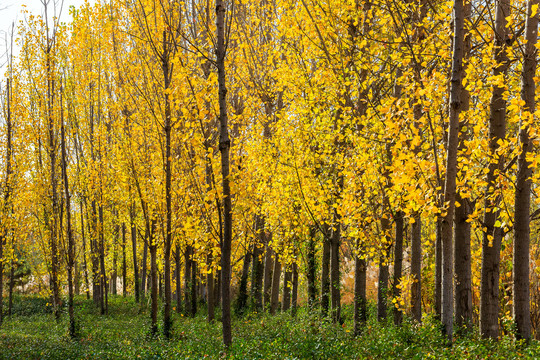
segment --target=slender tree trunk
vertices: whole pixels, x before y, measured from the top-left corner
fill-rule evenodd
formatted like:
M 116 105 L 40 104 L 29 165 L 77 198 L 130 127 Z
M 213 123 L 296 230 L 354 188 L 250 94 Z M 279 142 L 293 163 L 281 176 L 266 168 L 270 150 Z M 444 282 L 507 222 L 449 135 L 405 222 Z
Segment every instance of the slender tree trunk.
M 498 320 L 499 312 L 499 276 L 500 254 L 502 235 L 502 227 L 496 225 L 500 212 L 499 208 L 501 200 L 501 194 L 495 190 L 498 186 L 498 178 L 504 170 L 504 156 L 499 153 L 499 142 L 505 138 L 506 130 L 506 101 L 504 97 L 506 86 L 493 86 L 490 108 L 489 131 L 489 138 L 490 160 L 486 177 L 485 207 L 483 223 L 484 229 L 482 243 L 482 260 L 480 306 L 480 332 L 483 338 L 497 338 L 499 334 Z M 509 32 L 506 19 L 510 14 L 510 7 L 509 0 L 498 0 L 495 5 L 496 13 L 494 36 L 494 58 L 497 65 L 493 70 L 493 75 L 505 78 L 509 65 L 509 60 L 506 52 L 507 44 L 510 44 Z
M 436 218 L 436 229 L 435 252 L 435 263 L 434 286 L 434 314 L 435 318 L 441 320 L 442 318 L 442 306 L 441 302 L 442 298 L 442 218 L 438 216 Z
M 149 244 L 151 268 L 151 323 L 150 332 L 152 336 L 157 335 L 158 329 L 157 321 L 158 311 L 158 291 L 157 256 L 157 244 L 154 238 L 156 224 L 156 220 L 152 219 L 151 224 L 148 230 L 149 232 L 148 240 Z
M 176 311 L 179 315 L 180 314 L 182 310 L 182 303 L 181 272 L 181 256 L 180 247 L 177 243 L 175 253 L 176 269 L 175 267 L 176 284 L 176 300 L 177 302 L 176 307 Z
M 68 267 L 67 271 L 68 281 L 68 303 L 69 325 L 69 333 L 71 338 L 75 338 L 77 336 L 76 331 L 76 325 L 74 312 L 73 270 L 75 258 L 75 246 L 72 232 L 71 215 L 71 199 L 67 171 L 67 164 L 66 145 L 62 98 L 62 95 L 60 99 L 61 115 L 61 141 L 62 163 L 62 171 L 64 187 L 67 232 L 68 246 Z
M 255 221 L 256 228 L 258 235 L 258 239 L 255 240 L 253 254 L 252 276 L 251 285 L 251 293 L 253 309 L 258 312 L 262 310 L 263 302 L 262 292 L 263 284 L 263 266 L 262 257 L 264 250 L 263 246 L 264 228 L 263 218 L 257 214 Z
M 192 282 L 192 274 L 191 276 L 192 268 L 192 262 L 191 258 L 192 254 L 192 248 L 189 244 L 186 248 L 184 255 L 184 269 L 185 267 L 184 276 L 184 281 L 185 303 L 185 312 L 186 316 L 192 315 L 192 308 L 191 293 L 192 295 L 191 289 L 193 285 Z
M 13 259 L 11 260 L 10 273 L 9 289 L 8 306 L 8 316 L 12 316 L 13 300 L 13 292 L 15 279 L 14 272 L 14 263 Z M 13 241 L 12 244 L 13 246 Z
M 292 279 L 292 307 L 291 314 L 294 318 L 296 316 L 298 305 L 298 275 L 299 277 L 298 270 L 298 266 L 296 262 L 294 264 L 293 262 Z
M 285 272 L 284 278 L 283 291 L 283 295 L 282 300 L 283 298 L 282 311 L 284 312 L 289 310 L 291 302 L 292 279 L 292 271 L 288 269 Z
M 141 297 L 143 305 L 145 305 L 145 300 L 147 289 L 147 267 L 148 245 L 148 239 L 145 235 L 145 240 L 143 248 L 143 253 L 141 273 Z
M 403 238 L 404 234 L 403 215 L 401 212 L 397 212 L 395 219 L 395 237 L 394 260 L 393 289 L 393 296 L 396 297 L 400 296 L 401 291 L 398 287 L 402 276 L 403 254 Z M 400 309 L 394 306 L 394 324 L 399 325 L 402 323 L 403 315 Z
M 197 263 L 194 259 L 191 262 L 192 269 L 191 270 L 191 289 L 190 287 L 191 293 L 190 297 L 191 303 L 191 317 L 195 317 L 197 312 Z
M 110 284 L 110 290 L 111 294 L 116 295 L 117 295 L 118 289 L 117 285 L 118 271 L 117 273 L 118 265 L 118 254 L 117 250 L 118 246 L 119 228 L 119 224 L 116 224 L 114 229 L 113 240 L 114 238 L 113 249 L 113 267 L 111 275 Z M 116 217 L 118 215 L 113 213 L 113 216 Z M 116 223 L 117 219 L 115 219 Z
M 86 288 L 86 298 L 90 300 L 90 286 L 88 272 L 88 266 L 86 256 L 86 239 L 85 235 L 84 222 L 83 201 L 81 198 L 80 205 L 80 209 L 81 229 L 81 233 L 83 249 L 83 268 L 85 280 Z
M 264 299 L 264 306 L 265 310 L 270 310 L 270 302 L 273 274 L 273 265 L 274 267 L 273 260 L 274 252 L 269 245 L 271 238 L 272 234 L 270 232 L 266 238 L 265 245 L 266 249 L 265 254 L 264 282 L 264 289 L 263 293 Z
M 212 323 L 215 317 L 214 300 L 214 279 L 213 272 L 211 271 L 207 273 L 207 298 L 208 318 L 208 322 Z M 210 251 L 207 256 L 207 264 L 211 268 L 213 260 L 212 256 L 212 252 Z
M 339 255 L 341 239 L 341 217 L 336 209 L 334 209 L 334 228 L 332 232 L 331 241 L 331 288 L 332 310 L 332 319 L 334 323 L 341 323 L 341 297 L 340 274 L 340 266 Z M 341 194 L 343 187 L 343 176 L 339 176 L 338 185 L 340 189 L 339 193 Z
M 385 255 L 384 258 L 380 260 L 379 269 L 378 283 L 377 302 L 377 317 L 379 321 L 384 321 L 387 317 L 387 313 L 388 301 L 387 303 L 388 291 L 389 269 L 388 265 L 383 262 L 387 260 Z
M 421 246 L 422 242 L 421 235 L 421 231 L 422 225 L 420 216 L 415 216 L 415 221 L 412 225 L 411 238 L 411 274 L 414 278 L 414 282 L 411 286 L 411 298 L 412 316 L 415 321 L 421 322 L 422 318 L 422 312 L 421 305 L 422 301 L 421 286 L 421 257 L 422 253 Z
M 140 286 L 138 269 L 137 250 L 137 238 L 135 220 L 135 206 L 133 203 L 130 210 L 130 223 L 131 233 L 132 249 L 133 263 L 134 279 L 134 283 L 135 299 L 138 304 L 140 300 Z
M 358 253 L 355 257 L 355 273 L 354 296 L 354 335 L 357 336 L 361 334 L 361 331 L 367 320 L 367 306 L 366 289 L 367 267 L 366 261 L 361 257 L 362 255 Z M 355 243 L 359 248 L 359 240 Z
M 471 227 L 468 221 L 471 206 L 468 200 L 461 198 L 458 193 L 455 200 L 462 205 L 456 208 L 454 220 L 454 234 L 455 244 L 454 251 L 455 265 L 454 265 L 456 277 L 455 282 L 455 322 L 458 327 L 468 329 L 472 329 L 472 320 L 473 310 L 472 306 L 471 263 L 471 252 L 470 245 Z
M 308 241 L 307 258 L 307 282 L 308 304 L 309 308 L 312 309 L 315 307 L 317 295 L 316 278 L 316 255 L 315 242 L 316 230 L 315 226 L 310 226 L 310 232 Z
M 529 271 L 530 223 L 530 207 L 532 164 L 527 160 L 527 156 L 532 150 L 532 142 L 529 135 L 530 124 L 534 123 L 535 101 L 535 79 L 537 63 L 537 52 L 536 48 L 538 31 L 538 14 L 531 16 L 533 6 L 539 4 L 539 0 L 529 0 L 527 4 L 526 39 L 522 73 L 522 84 L 521 97 L 525 104 L 523 111 L 530 123 L 523 122 L 523 116 L 520 123 L 519 140 L 521 146 L 517 161 L 518 169 L 516 181 L 515 198 L 514 240 L 513 253 L 513 312 L 517 339 L 522 339 L 528 342 L 531 336 L 530 291 Z
M 219 149 L 221 153 L 221 165 L 223 196 L 223 235 L 221 260 L 222 266 L 222 306 L 223 340 L 224 344 L 227 348 L 232 344 L 230 302 L 231 256 L 232 228 L 232 211 L 231 194 L 229 180 L 229 154 L 231 141 L 229 137 L 227 107 L 227 95 L 225 65 L 226 52 L 227 52 L 225 41 L 226 23 L 225 24 L 226 3 L 222 0 L 216 0 L 216 14 L 217 42 L 215 51 L 216 55 L 216 65 L 218 72 L 220 133 L 219 140 Z
M 123 297 L 126 297 L 127 293 L 127 269 L 126 248 L 126 225 L 123 221 L 122 226 L 122 293 Z
M 321 306 L 322 316 L 324 317 L 328 316 L 330 291 L 330 242 L 325 233 L 323 239 L 322 269 L 321 274 Z
M 442 284 L 441 305 L 443 329 L 443 333 L 447 338 L 448 342 L 451 343 L 453 338 L 453 245 L 452 237 L 453 229 L 453 221 L 455 206 L 456 186 L 458 141 L 459 131 L 459 118 L 461 110 L 461 102 L 462 68 L 464 48 L 464 21 L 463 0 L 455 0 L 454 5 L 454 28 L 451 83 L 450 92 L 449 121 L 448 129 L 446 169 L 444 192 L 444 204 L 446 204 L 445 215 L 442 219 L 441 238 L 442 262 Z
M 164 335 L 167 339 L 171 336 L 172 325 L 171 306 L 171 296 L 172 292 L 171 285 L 171 262 L 172 232 L 172 193 L 171 189 L 172 175 L 172 169 L 171 164 L 172 160 L 171 151 L 171 137 L 172 123 L 171 106 L 169 94 L 169 90 L 172 73 L 172 67 L 169 62 L 170 48 L 170 42 L 166 38 L 166 34 L 164 31 L 163 38 L 163 47 L 162 66 L 164 82 L 165 112 L 164 130 L 165 136 L 165 185 L 166 219 L 166 231 L 164 245 L 164 285 L 165 289 L 164 314 L 164 323 L 163 327 Z
M 103 315 L 107 314 L 108 308 L 108 291 L 106 270 L 105 263 L 105 254 L 104 231 L 104 222 L 103 207 L 101 204 L 99 207 L 99 252 L 101 275 L 101 296 L 100 300 L 101 310 L 101 314 Z M 102 205 L 103 201 L 100 202 Z
M 275 255 L 274 264 L 273 275 L 271 295 L 271 299 L 270 314 L 274 315 L 278 309 L 279 305 L 279 292 L 281 272 L 281 264 L 278 257 L 277 252 Z

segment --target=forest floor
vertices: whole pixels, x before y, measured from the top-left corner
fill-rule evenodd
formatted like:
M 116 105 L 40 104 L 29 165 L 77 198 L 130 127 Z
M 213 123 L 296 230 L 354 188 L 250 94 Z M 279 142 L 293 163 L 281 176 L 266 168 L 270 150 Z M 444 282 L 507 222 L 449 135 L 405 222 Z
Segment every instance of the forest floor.
M 141 310 L 131 297 L 111 296 L 108 315 L 101 316 L 91 301 L 81 297 L 76 298 L 76 310 L 79 323 L 79 339 L 73 340 L 69 339 L 66 313 L 59 322 L 55 321 L 46 299 L 34 297 L 18 297 L 14 299 L 13 315 L 6 318 L 0 329 L 0 359 L 218 359 L 452 359 L 540 359 L 540 344 L 534 340 L 529 346 L 517 345 L 510 336 L 504 337 L 497 342 L 480 340 L 477 334 L 456 337 L 453 347 L 446 347 L 436 322 L 428 318 L 423 325 L 416 325 L 406 319 L 401 327 L 394 327 L 390 321 L 383 323 L 376 322 L 373 308 L 369 320 L 361 336 L 352 337 L 352 310 L 345 306 L 343 313 L 345 320 L 343 326 L 334 325 L 316 315 L 308 314 L 302 307 L 295 319 L 288 313 L 271 316 L 264 314 L 250 314 L 233 317 L 233 344 L 226 352 L 221 342 L 221 327 L 219 322 L 208 324 L 203 309 L 197 317 L 189 318 L 175 314 L 173 339 L 167 340 L 160 336 L 153 338 L 148 335 L 149 319 L 148 309 Z

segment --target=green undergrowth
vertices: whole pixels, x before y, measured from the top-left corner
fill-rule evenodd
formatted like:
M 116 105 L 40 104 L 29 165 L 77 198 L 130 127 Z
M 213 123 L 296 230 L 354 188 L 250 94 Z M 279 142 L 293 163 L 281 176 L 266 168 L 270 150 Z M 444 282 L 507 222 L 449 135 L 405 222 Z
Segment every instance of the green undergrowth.
M 480 340 L 476 334 L 456 338 L 452 347 L 447 347 L 436 322 L 428 317 L 421 326 L 405 320 L 402 326 L 396 327 L 389 321 L 381 324 L 375 320 L 374 310 L 370 308 L 371 316 L 360 336 L 354 337 L 352 333 L 352 314 L 350 308 L 345 307 L 343 313 L 345 321 L 343 325 L 336 325 L 301 308 L 295 319 L 288 313 L 273 316 L 251 313 L 233 319 L 233 344 L 227 351 L 221 344 L 221 323 L 208 324 L 203 309 L 198 317 L 190 318 L 174 313 L 174 329 L 172 339 L 166 340 L 161 336 L 149 337 L 149 315 L 147 307 L 142 308 L 131 299 L 114 296 L 110 298 L 108 315 L 101 316 L 91 301 L 81 297 L 76 299 L 76 306 L 79 334 L 78 340 L 71 340 L 68 335 L 67 316 L 64 312 L 60 321 L 56 323 L 47 300 L 34 297 L 17 297 L 14 302 L 13 315 L 5 319 L 0 331 L 0 359 L 237 359 L 506 359 L 540 359 L 540 345 L 534 341 L 528 346 L 516 344 L 509 336 L 497 342 Z

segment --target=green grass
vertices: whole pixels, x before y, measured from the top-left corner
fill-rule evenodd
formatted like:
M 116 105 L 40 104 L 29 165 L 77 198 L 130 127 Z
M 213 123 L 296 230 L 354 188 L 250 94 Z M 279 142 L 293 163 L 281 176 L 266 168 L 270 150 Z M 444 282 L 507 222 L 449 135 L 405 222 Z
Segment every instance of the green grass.
M 452 347 L 447 347 L 439 331 L 439 325 L 429 318 L 420 326 L 407 321 L 400 327 L 394 327 L 390 322 L 381 324 L 374 320 L 368 321 L 362 335 L 356 338 L 352 337 L 352 315 L 349 308 L 345 307 L 344 314 L 346 321 L 343 326 L 335 325 L 301 309 L 295 320 L 288 314 L 282 314 L 272 317 L 265 314 L 250 314 L 233 320 L 233 345 L 226 352 L 221 343 L 221 326 L 219 322 L 208 324 L 203 313 L 195 318 L 186 318 L 175 314 L 173 338 L 168 341 L 160 337 L 154 338 L 148 337 L 149 319 L 148 310 L 141 310 L 132 298 L 110 297 L 109 315 L 101 316 L 90 300 L 77 298 L 76 305 L 80 336 L 78 340 L 71 340 L 67 333 L 67 317 L 65 313 L 59 323 L 55 321 L 46 300 L 33 297 L 15 298 L 13 316 L 6 319 L 0 330 L 0 359 L 217 359 L 221 358 L 232 359 L 506 359 L 540 359 L 540 345 L 534 341 L 527 347 L 516 345 L 511 338 L 504 338 L 497 342 L 479 340 L 477 335 L 457 338 Z

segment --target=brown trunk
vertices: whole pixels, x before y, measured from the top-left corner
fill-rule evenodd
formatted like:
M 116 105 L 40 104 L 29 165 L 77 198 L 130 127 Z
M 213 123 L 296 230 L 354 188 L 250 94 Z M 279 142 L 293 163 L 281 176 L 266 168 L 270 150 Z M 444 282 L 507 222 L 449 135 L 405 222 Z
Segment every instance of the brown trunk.
M 399 297 L 401 293 L 398 287 L 402 276 L 403 254 L 403 240 L 404 232 L 403 219 L 403 215 L 401 212 L 397 212 L 395 219 L 395 237 L 394 260 L 393 289 L 393 294 L 394 298 Z M 403 315 L 400 309 L 394 306 L 394 324 L 399 325 L 402 323 Z
M 299 277 L 298 270 L 298 266 L 296 262 L 294 264 L 293 262 L 292 283 L 292 309 L 291 314 L 294 318 L 296 316 L 298 305 L 298 275 Z
M 192 262 L 191 257 L 193 252 L 192 248 L 189 244 L 186 248 L 184 255 L 184 281 L 185 315 L 188 316 L 192 314 L 192 303 L 191 299 L 192 277 L 191 273 L 192 271 Z
M 316 278 L 316 252 L 315 245 L 316 227 L 311 225 L 308 243 L 307 258 L 307 282 L 308 304 L 309 308 L 312 309 L 315 307 L 317 295 Z
M 281 272 L 281 264 L 278 257 L 277 253 L 275 254 L 274 265 L 272 283 L 271 295 L 270 304 L 270 314 L 274 315 L 278 309 L 279 305 L 279 292 Z
M 500 212 L 501 194 L 495 190 L 500 187 L 497 179 L 504 170 L 504 156 L 499 153 L 499 142 L 505 138 L 506 130 L 506 101 L 504 97 L 505 86 L 493 86 L 490 108 L 489 131 L 489 163 L 486 178 L 485 207 L 483 223 L 484 229 L 482 243 L 482 260 L 480 306 L 480 332 L 483 338 L 497 338 L 499 334 L 498 327 L 499 303 L 499 275 L 500 253 L 502 237 L 502 228 L 496 225 Z M 498 0 L 495 5 L 496 11 L 494 41 L 494 58 L 497 65 L 493 70 L 493 76 L 501 76 L 505 78 L 509 65 L 509 60 L 506 52 L 507 46 L 511 42 L 506 19 L 510 14 L 509 0 Z
M 273 259 L 274 253 L 272 249 L 269 245 L 271 238 L 272 234 L 268 232 L 268 236 L 266 236 L 265 247 L 266 247 L 265 256 L 264 281 L 264 289 L 263 293 L 264 299 L 264 309 L 269 311 L 270 307 L 270 301 L 273 275 Z
M 126 248 L 126 225 L 123 221 L 122 226 L 122 293 L 123 297 L 126 297 L 127 293 L 127 269 Z
M 148 238 L 150 254 L 150 259 L 151 267 L 150 271 L 151 281 L 151 320 L 150 333 L 152 336 L 156 336 L 158 331 L 157 319 L 158 313 L 158 285 L 157 262 L 157 244 L 154 238 L 156 224 L 156 220 L 151 220 L 151 224 L 149 228 L 149 234 Z
M 378 321 L 384 321 L 387 317 L 387 310 L 388 302 L 387 304 L 388 291 L 389 269 L 388 265 L 383 262 L 386 261 L 386 255 L 380 260 L 379 269 L 378 283 L 377 302 L 377 315 Z
M 175 253 L 176 266 L 175 270 L 176 284 L 176 300 L 177 302 L 176 307 L 176 311 L 179 315 L 181 313 L 182 305 L 182 300 L 181 277 L 181 256 L 180 247 L 177 243 Z
M 135 220 L 135 204 L 133 203 L 130 210 L 130 226 L 131 230 L 132 250 L 133 261 L 134 277 L 134 283 L 135 299 L 137 303 L 139 303 L 140 297 L 140 286 L 138 269 L 137 250 L 137 238 Z
M 438 216 L 436 218 L 436 229 L 435 252 L 435 263 L 434 286 L 434 315 L 436 319 L 441 320 L 442 318 L 442 306 L 441 302 L 442 298 L 442 218 Z
M 262 244 L 264 244 L 264 221 L 262 217 L 257 215 L 255 221 L 256 230 L 258 235 L 258 239 L 255 239 L 253 251 L 253 260 L 252 271 L 251 288 L 252 308 L 258 312 L 262 310 L 263 302 L 262 292 L 263 284 L 263 265 L 262 258 L 264 249 Z
M 458 142 L 459 134 L 459 120 L 462 103 L 461 95 L 464 46 L 464 21 L 463 0 L 454 0 L 454 27 L 451 82 L 450 89 L 449 118 L 447 146 L 446 169 L 444 192 L 445 215 L 442 219 L 441 230 L 442 269 L 441 274 L 441 306 L 443 329 L 443 333 L 451 344 L 453 337 L 453 240 L 453 221 L 455 206 L 457 163 Z
M 321 273 L 321 306 L 322 316 L 324 317 L 328 316 L 329 305 L 330 287 L 330 242 L 325 232 L 323 236 L 323 252 L 322 256 Z
M 359 242 L 357 239 L 356 244 L 358 254 L 355 257 L 355 272 L 354 295 L 354 335 L 356 336 L 360 335 L 362 328 L 364 327 L 367 320 L 367 306 L 366 289 L 367 267 L 366 260 L 362 256 L 359 250 Z
M 73 270 L 75 258 L 75 246 L 72 232 L 71 215 L 71 199 L 67 171 L 67 164 L 66 145 L 62 98 L 63 98 L 62 94 L 60 98 L 61 116 L 61 142 L 62 164 L 62 172 L 64 187 L 67 235 L 68 245 L 68 261 L 67 263 L 68 267 L 67 271 L 68 279 L 68 303 L 69 325 L 69 334 L 71 338 L 75 338 L 77 336 L 76 331 L 76 326 L 74 312 L 74 300 L 73 277 Z
M 421 236 L 421 229 L 422 225 L 420 216 L 415 216 L 415 221 L 412 225 L 411 238 L 411 274 L 414 279 L 414 281 L 411 287 L 411 300 L 412 316 L 415 321 L 421 322 L 422 318 L 421 303 L 422 298 L 421 289 L 421 257 L 422 253 L 421 248 L 422 241 Z
M 471 252 L 470 245 L 471 227 L 470 222 L 467 221 L 471 212 L 471 203 L 457 194 L 456 201 L 462 205 L 456 208 L 454 219 L 454 237 L 455 241 L 454 254 L 455 263 L 454 267 L 455 271 L 455 318 L 456 326 L 463 329 L 471 330 L 472 326 L 472 317 L 473 313 L 472 300 L 471 267 Z
M 214 300 L 214 279 L 213 272 L 211 271 L 207 273 L 207 298 L 208 318 L 208 322 L 213 322 L 215 317 Z M 212 266 L 213 259 L 212 256 L 212 252 L 210 251 L 207 256 L 207 263 L 208 267 Z
M 83 205 L 83 201 L 81 198 L 80 205 L 80 211 L 81 229 L 81 233 L 83 249 L 83 268 L 85 280 L 86 290 L 86 298 L 90 300 L 90 286 L 88 272 L 88 266 L 86 256 L 86 241 L 84 225 L 84 216 Z
M 334 227 L 331 238 L 331 259 L 330 263 L 331 269 L 331 289 L 332 311 L 332 319 L 334 323 L 341 323 L 341 303 L 340 268 L 339 255 L 341 239 L 341 217 L 336 208 L 334 211 Z M 340 180 L 338 181 L 341 193 L 343 186 L 343 176 L 339 176 Z
M 216 0 L 216 14 L 217 42 L 215 50 L 216 56 L 216 65 L 218 72 L 219 125 L 220 129 L 219 144 L 219 148 L 221 155 L 221 166 L 223 197 L 223 240 L 221 245 L 222 283 L 222 310 L 223 338 L 224 344 L 227 348 L 232 344 L 230 303 L 231 253 L 232 231 L 232 211 L 231 194 L 229 180 L 229 154 L 231 141 L 229 137 L 227 107 L 227 95 L 225 65 L 226 52 L 225 37 L 226 25 L 225 21 L 226 3 L 222 0 Z
M 527 156 L 532 150 L 532 142 L 529 135 L 530 124 L 520 122 L 519 141 L 521 146 L 517 162 L 518 167 L 515 194 L 514 242 L 513 251 L 513 314 L 516 327 L 516 338 L 529 342 L 531 335 L 530 291 L 529 268 L 530 226 L 530 214 L 531 178 L 532 174 L 531 163 L 527 160 Z M 527 4 L 526 39 L 522 73 L 522 83 L 521 98 L 525 102 L 524 111 L 527 118 L 533 122 L 533 115 L 536 109 L 535 102 L 535 79 L 537 63 L 537 52 L 536 48 L 538 28 L 538 14 L 531 18 L 532 6 L 539 4 L 539 0 L 529 0 Z
M 284 278 L 283 291 L 282 301 L 283 301 L 282 307 L 282 311 L 284 312 L 289 310 L 291 301 L 292 276 L 292 271 L 291 271 L 287 269 L 285 272 Z

